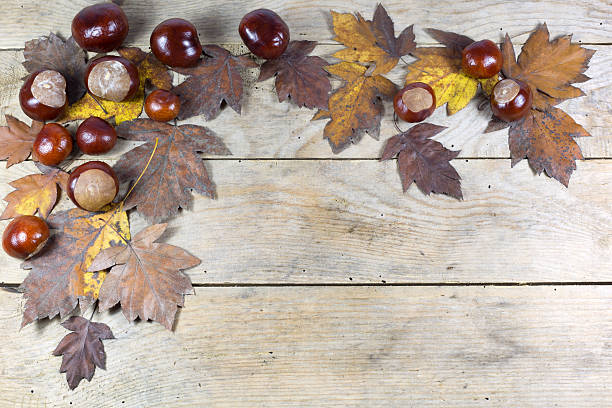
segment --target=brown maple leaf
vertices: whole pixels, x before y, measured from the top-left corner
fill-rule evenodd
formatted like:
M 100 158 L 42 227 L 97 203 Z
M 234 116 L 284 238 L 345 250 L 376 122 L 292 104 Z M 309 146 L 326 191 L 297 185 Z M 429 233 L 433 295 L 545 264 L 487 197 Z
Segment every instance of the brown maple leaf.
M 565 112 L 557 108 L 549 107 L 547 111 L 531 110 L 525 119 L 511 124 L 509 131 L 509 144 L 513 166 L 524 158 L 528 158 L 529 166 L 539 175 L 543 170 L 548 175 L 556 179 L 567 187 L 572 173 L 576 168 L 576 159 L 584 159 L 580 149 L 574 138 L 591 136 Z
M 504 77 L 518 79 L 524 81 L 531 87 L 534 98 L 533 103 L 534 108 L 545 110 L 565 100 L 585 95 L 579 88 L 570 85 L 574 83 L 581 83 L 591 79 L 583 73 L 588 69 L 588 64 L 595 51 L 583 48 L 578 44 L 571 44 L 571 35 L 567 35 L 551 41 L 546 24 L 541 24 L 531 35 L 523 46 L 517 62 L 510 37 L 506 34 L 502 49 L 504 63 L 502 70 Z
M 105 370 L 106 359 L 106 355 L 102 341 L 115 338 L 109 326 L 103 323 L 92 322 L 80 316 L 73 316 L 62 323 L 62 326 L 73 332 L 66 335 L 60 342 L 52 354 L 58 356 L 63 355 L 60 373 L 65 373 L 70 390 L 76 389 L 82 379 L 91 380 L 95 372 L 95 366 Z
M 246 56 L 234 56 L 224 49 L 216 45 L 208 45 L 203 47 L 203 51 L 208 57 L 199 61 L 198 65 L 192 68 L 173 68 L 177 72 L 190 76 L 172 91 L 181 98 L 181 107 L 178 119 L 182 120 L 198 115 L 203 115 L 207 121 L 216 117 L 220 111 L 223 100 L 236 112 L 240 114 L 243 91 L 243 82 L 238 68 L 256 68 L 258 64 Z
M 392 99 L 398 89 L 391 81 L 380 75 L 366 76 L 367 67 L 354 63 L 342 62 L 326 67 L 327 71 L 345 80 L 345 84 L 331 95 L 329 101 L 329 113 L 331 120 L 325 125 L 324 136 L 328 139 L 334 153 L 338 153 L 344 149 L 351 143 L 357 143 L 361 138 L 364 131 L 374 138 L 378 139 L 381 118 L 384 110 L 381 99 Z
M 412 25 L 404 29 L 398 38 L 395 37 L 394 24 L 383 6 L 379 4 L 376 9 L 372 21 L 365 20 L 359 13 L 355 15 L 348 13 L 338 13 L 331 11 L 333 19 L 333 25 L 336 36 L 335 40 L 344 44 L 347 48 L 336 52 L 333 56 L 348 62 L 376 63 L 371 75 L 380 75 L 388 72 L 397 65 L 399 58 L 412 52 L 416 47 Z
M 136 47 L 122 47 L 117 50 L 120 55 L 134 63 L 138 68 L 141 83 L 149 83 L 159 89 L 170 90 L 172 87 L 172 75 L 165 65 L 158 61 L 152 53 L 147 53 Z
M 54 70 L 60 72 L 66 80 L 66 91 L 69 103 L 71 104 L 77 101 L 85 94 L 86 90 L 84 79 L 86 67 L 87 56 L 86 52 L 79 47 L 72 36 L 66 42 L 51 32 L 49 36 L 45 36 L 40 38 L 31 40 L 25 43 L 25 48 L 23 52 L 25 59 L 23 65 L 30 74 L 39 70 Z
M 299 107 L 327 109 L 329 94 L 331 87 L 329 76 L 323 67 L 329 65 L 323 58 L 316 56 L 308 56 L 318 44 L 314 41 L 292 41 L 284 53 L 278 58 L 266 61 L 261 67 L 258 81 L 264 81 L 276 75 L 275 86 L 279 101 L 282 102 L 288 99 Z
M 422 123 L 414 126 L 407 131 L 394 136 L 387 141 L 381 160 L 388 160 L 398 156 L 398 167 L 404 193 L 414 181 L 421 191 L 426 195 L 432 193 L 445 194 L 459 199 L 463 199 L 460 183 L 460 176 L 450 162 L 458 156 L 459 151 L 452 151 L 447 149 L 440 143 L 430 138 L 446 128 L 427 123 Z
M 200 265 L 200 260 L 179 247 L 155 242 L 165 231 L 167 224 L 157 224 L 148 227 L 138 233 L 126 247 L 112 247 L 101 252 L 91 265 L 90 270 L 106 269 L 112 267 L 100 290 L 99 305 L 101 310 L 107 310 L 120 302 L 124 316 L 131 322 L 137 319 L 157 321 L 171 331 L 178 307 L 184 307 L 184 294 L 193 294 L 193 289 L 189 277 L 180 271 Z
M 44 122 L 33 121 L 30 127 L 24 123 L 11 115 L 5 115 L 7 126 L 0 127 L 0 159 L 4 160 L 7 159 L 6 167 L 22 162 L 30 156 L 34 140 L 44 125 Z
M 13 218 L 19 215 L 34 215 L 37 211 L 41 217 L 47 218 L 57 201 L 58 195 L 58 186 L 65 190 L 68 179 L 68 173 L 56 168 L 46 168 L 45 174 L 31 174 L 16 180 L 9 183 L 15 190 L 3 198 L 9 203 L 0 217 L 1 220 Z
M 211 197 L 215 197 L 215 189 L 202 160 L 196 152 L 221 155 L 231 154 L 221 139 L 207 128 L 194 125 L 175 126 L 146 119 L 138 119 L 133 121 L 123 123 L 116 128 L 118 135 L 125 139 L 147 142 L 124 154 L 116 164 L 114 168 L 120 180 L 124 182 L 136 180 L 143 171 L 152 153 L 157 139 L 158 145 L 149 166 L 125 203 L 125 208 L 136 208 L 148 221 L 157 222 L 175 215 L 180 207 L 186 207 L 192 200 L 191 190 Z
M 58 314 L 63 317 L 72 312 L 79 302 L 80 310 L 86 310 L 96 297 L 100 282 L 100 273 L 87 271 L 93 260 L 100 251 L 113 245 L 120 245 L 129 239 L 129 228 L 127 215 L 124 211 L 114 210 L 104 213 L 91 213 L 77 208 L 51 215 L 47 221 L 50 227 L 59 230 L 50 239 L 42 251 L 35 257 L 24 262 L 21 267 L 31 270 L 20 287 L 26 300 L 22 323 L 22 327 L 37 319 L 48 317 L 52 318 Z

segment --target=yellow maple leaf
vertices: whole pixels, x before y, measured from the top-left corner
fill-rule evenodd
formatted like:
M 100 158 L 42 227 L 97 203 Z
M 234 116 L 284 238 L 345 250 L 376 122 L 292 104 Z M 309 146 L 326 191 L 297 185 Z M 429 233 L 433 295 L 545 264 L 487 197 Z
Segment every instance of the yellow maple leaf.
M 67 108 L 66 111 L 59 121 L 61 123 L 86 119 L 92 116 L 96 116 L 105 119 L 115 118 L 115 123 L 118 124 L 138 118 L 142 112 L 144 100 L 144 81 L 141 80 L 139 88 L 135 95 L 129 100 L 122 102 L 115 102 L 99 98 L 95 99 L 88 92 L 83 98 Z

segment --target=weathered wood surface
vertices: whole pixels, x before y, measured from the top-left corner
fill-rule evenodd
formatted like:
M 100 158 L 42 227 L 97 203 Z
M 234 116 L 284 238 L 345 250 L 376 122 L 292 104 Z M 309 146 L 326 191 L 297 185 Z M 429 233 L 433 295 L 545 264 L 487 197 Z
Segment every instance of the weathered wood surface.
M 350 283 L 445 282 L 612 281 L 612 188 L 609 160 L 592 160 L 580 163 L 568 189 L 550 178 L 534 176 L 525 162 L 511 169 L 508 160 L 457 160 L 453 162 L 463 178 L 464 202 L 443 196 L 425 196 L 414 186 L 403 195 L 395 161 L 358 160 L 254 161 L 218 160 L 206 163 L 217 185 L 218 200 L 196 196 L 192 209 L 171 220 L 166 241 L 183 247 L 203 260 L 202 264 L 189 272 L 196 283 Z M 35 167 L 30 162 L 0 172 L 0 196 L 11 191 L 8 181 L 34 171 Z M 2 281 L 16 283 L 26 274 L 17 267 L 20 263 L 1 253 Z M 136 214 L 132 226 L 136 232 L 145 224 Z M 73 205 L 65 198 L 65 208 Z
M 92 382 L 83 381 L 78 389 L 71 393 L 57 372 L 61 359 L 50 354 L 67 331 L 56 322 L 30 325 L 18 332 L 21 318 L 18 295 L 0 292 L 0 328 L 15 334 L 0 347 L 0 406 L 53 407 L 57 406 L 150 407 L 407 407 L 606 407 L 612 405 L 612 391 L 609 383 L 612 376 L 612 317 L 610 313 L 611 286 L 547 286 L 543 287 L 391 287 L 197 288 L 197 296 L 188 296 L 173 333 L 156 324 L 128 324 L 119 311 L 94 317 L 110 324 L 117 339 L 105 342 L 108 372 L 98 369 Z

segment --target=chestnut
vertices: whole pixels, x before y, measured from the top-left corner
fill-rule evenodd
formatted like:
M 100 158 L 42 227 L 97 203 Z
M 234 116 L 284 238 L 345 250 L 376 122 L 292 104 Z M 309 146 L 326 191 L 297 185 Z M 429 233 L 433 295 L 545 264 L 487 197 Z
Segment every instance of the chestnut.
M 279 57 L 286 49 L 290 40 L 289 28 L 279 15 L 273 11 L 268 9 L 257 9 L 246 14 L 242 19 L 239 26 L 239 33 L 244 43 L 253 54 L 261 58 L 268 59 L 274 59 Z
M 24 113 L 31 118 L 38 121 L 44 121 L 53 120 L 60 116 L 64 111 L 68 103 L 66 95 L 66 80 L 59 72 L 51 70 L 43 70 L 32 73 L 26 80 L 20 90 L 19 97 L 20 104 Z
M 94 155 L 107 153 L 115 146 L 117 139 L 117 134 L 113 126 L 106 121 L 98 117 L 90 117 L 82 122 L 79 126 L 76 133 L 76 142 L 80 150 L 84 153 L 90 155 Z
M 73 146 L 71 134 L 65 127 L 57 123 L 49 123 L 45 124 L 35 139 L 33 146 L 32 153 L 35 160 L 47 166 L 56 166 L 68 157 L 72 151 Z
M 100 53 L 104 53 L 112 51 L 120 47 L 127 36 L 129 29 L 128 18 L 120 7 L 113 3 L 99 3 L 87 7 L 81 10 L 73 19 L 71 28 L 73 37 L 80 47 L 88 51 Z
M 407 122 L 421 122 L 432 114 L 436 107 L 436 99 L 434 90 L 428 84 L 421 82 L 416 82 L 408 84 L 395 95 L 393 103 L 395 112 L 399 118 Z
M 462 68 L 465 73 L 470 76 L 479 79 L 490 78 L 499 73 L 502 67 L 503 59 L 501 51 L 497 45 L 492 40 L 480 40 L 472 43 L 464 48 L 462 52 Z
M 490 100 L 491 108 L 495 116 L 507 122 L 519 120 L 525 116 L 531 108 L 533 99 L 530 87 L 525 83 L 516 79 L 505 79 L 498 82 L 493 89 Z
M 135 94 L 140 85 L 138 69 L 132 62 L 125 58 L 117 56 L 105 56 L 91 61 L 87 67 L 85 75 L 85 84 L 89 92 L 98 97 L 116 102 L 121 102 L 130 98 Z
M 174 119 L 178 116 L 180 108 L 180 101 L 179 97 L 170 91 L 158 89 L 147 96 L 144 107 L 147 115 L 153 120 L 161 122 L 166 122 Z
M 119 184 L 115 173 L 109 165 L 100 161 L 89 161 L 72 170 L 68 180 L 67 192 L 69 197 L 77 207 L 89 211 L 98 211 L 113 201 L 117 194 L 119 189 Z
M 4 231 L 2 243 L 4 251 L 10 256 L 21 259 L 25 259 L 37 253 L 43 248 L 50 236 L 49 228 L 44 220 L 39 217 L 31 215 L 23 215 L 17 217 L 11 221 Z
M 173 18 L 164 21 L 155 27 L 150 38 L 150 43 L 151 49 L 156 58 L 163 63 L 171 67 L 191 67 L 197 64 L 202 53 L 202 47 L 200 43 L 197 31 L 194 25 L 186 20 L 178 18 Z

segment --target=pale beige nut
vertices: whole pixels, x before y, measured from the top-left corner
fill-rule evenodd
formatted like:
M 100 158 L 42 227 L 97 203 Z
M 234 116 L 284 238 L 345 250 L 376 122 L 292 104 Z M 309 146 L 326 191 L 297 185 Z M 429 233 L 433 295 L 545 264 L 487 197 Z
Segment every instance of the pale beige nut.
M 432 105 L 433 99 L 431 95 L 427 90 L 422 88 L 417 87 L 405 91 L 402 96 L 402 100 L 407 109 L 413 112 L 419 112 L 423 110 L 429 109 Z
M 131 83 L 131 79 L 127 69 L 121 62 L 115 61 L 104 61 L 95 65 L 91 70 L 88 80 L 88 87 L 91 93 L 98 97 L 116 102 L 122 102 L 129 93 Z
M 96 169 L 92 169 L 84 172 L 79 176 L 75 185 L 73 193 L 76 201 L 83 209 L 90 211 L 97 211 L 106 205 L 112 202 L 116 195 L 116 186 L 114 178 L 102 170 Z
M 39 73 L 34 80 L 31 87 L 31 91 L 34 98 L 40 102 L 40 103 L 49 107 L 56 108 L 64 106 L 66 102 L 66 82 L 64 77 L 59 72 L 51 70 L 46 70 Z

